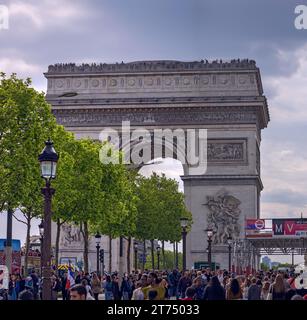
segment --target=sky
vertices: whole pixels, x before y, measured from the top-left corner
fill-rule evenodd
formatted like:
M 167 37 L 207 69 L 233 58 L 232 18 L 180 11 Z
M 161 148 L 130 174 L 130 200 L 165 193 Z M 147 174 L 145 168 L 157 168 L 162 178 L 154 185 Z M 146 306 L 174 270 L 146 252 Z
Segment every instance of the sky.
M 306 146 L 307 130 L 306 86 L 307 82 L 307 30 L 297 30 L 294 25 L 296 15 L 294 11 L 297 5 L 307 4 L 307 0 L 125 0 L 22 0 L 0 0 L 0 5 L 6 5 L 9 10 L 9 26 L 7 30 L 0 29 L 0 69 L 8 74 L 15 72 L 21 77 L 31 77 L 35 88 L 41 91 L 46 91 L 46 81 L 43 75 L 47 70 L 48 65 L 61 62 L 113 62 L 164 59 L 190 61 L 205 59 L 224 59 L 245 58 L 254 59 L 261 71 L 264 93 L 268 100 L 271 121 L 266 129 L 262 131 L 261 160 L 262 180 L 264 187 L 261 198 L 261 214 L 262 218 L 275 217 L 299 217 L 302 211 L 307 218 L 307 150 Z M 178 180 L 182 170 L 180 163 L 167 163 L 159 165 L 159 170 Z M 14 221 L 13 237 L 24 239 L 25 233 L 23 225 Z M 5 215 L 0 216 L 0 237 L 4 237 L 6 228 Z M 32 233 L 37 233 L 37 222 L 34 222 Z M 144 172 L 149 172 L 149 168 L 143 168 Z

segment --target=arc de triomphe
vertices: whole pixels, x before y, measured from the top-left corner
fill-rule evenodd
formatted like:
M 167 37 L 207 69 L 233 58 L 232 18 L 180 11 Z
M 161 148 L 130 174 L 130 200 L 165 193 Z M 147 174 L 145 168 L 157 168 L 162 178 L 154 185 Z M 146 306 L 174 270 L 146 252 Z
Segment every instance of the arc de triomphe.
M 254 60 L 246 60 L 185 62 L 175 61 L 146 61 L 110 64 L 58 64 L 50 66 L 45 75 L 48 81 L 47 98 L 59 123 L 75 133 L 77 137 L 89 136 L 97 140 L 101 131 L 105 127 L 119 128 L 123 121 L 130 121 L 132 128 L 144 127 L 150 130 L 157 128 L 207 129 L 207 156 L 208 162 L 207 173 L 198 175 L 192 174 L 185 164 L 183 180 L 186 205 L 193 215 L 193 225 L 187 239 L 187 267 L 192 267 L 195 261 L 207 261 L 207 237 L 204 231 L 208 226 L 214 229 L 212 261 L 219 263 L 222 268 L 228 268 L 228 258 L 226 242 L 228 236 L 244 238 L 244 218 L 258 218 L 260 193 L 263 188 L 260 175 L 260 153 L 261 131 L 269 123 L 269 113 L 261 82 L 260 72 Z

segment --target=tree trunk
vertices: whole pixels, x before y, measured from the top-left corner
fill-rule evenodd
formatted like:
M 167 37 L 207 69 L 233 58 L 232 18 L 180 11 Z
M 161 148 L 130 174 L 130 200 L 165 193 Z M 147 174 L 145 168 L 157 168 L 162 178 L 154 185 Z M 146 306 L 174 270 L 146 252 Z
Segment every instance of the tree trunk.
M 142 271 L 144 271 L 145 267 L 146 252 L 146 241 L 144 238 L 143 245 L 143 250 L 142 265 Z
M 84 241 L 84 250 L 83 254 L 84 264 L 84 272 L 87 273 L 88 271 L 88 229 L 87 222 L 82 223 L 81 221 L 80 226 L 80 231 L 82 234 Z
M 109 271 L 110 275 L 112 271 L 112 237 L 113 236 L 109 235 Z
M 56 235 L 55 252 L 55 268 L 56 272 L 58 271 L 59 255 L 59 245 L 60 237 L 61 227 L 62 223 L 61 223 L 60 219 L 57 219 L 57 231 Z
M 176 268 L 178 269 L 179 268 L 178 257 L 178 243 L 176 240 L 175 244 L 176 248 Z
M 31 221 L 31 215 L 27 213 L 26 216 L 27 224 L 26 241 L 25 261 L 25 266 L 24 268 L 25 272 L 25 276 L 29 275 L 28 274 L 28 257 L 30 246 L 30 239 Z
M 175 241 L 173 244 L 173 255 L 174 255 L 173 259 L 174 257 L 173 261 L 174 269 L 176 268 L 176 254 L 175 245 Z
M 128 237 L 127 252 L 127 273 L 130 274 L 130 267 L 131 251 L 131 244 L 132 238 L 130 237 Z
M 152 266 L 152 270 L 155 270 L 155 266 L 154 251 L 154 240 L 151 240 L 151 254 Z
M 163 269 L 166 269 L 165 262 L 165 243 L 163 239 L 162 242 L 162 259 Z
M 88 273 L 89 271 L 88 251 L 89 243 L 89 237 L 88 226 L 87 222 L 84 222 L 84 236 L 85 234 L 84 243 L 84 269 L 85 273 Z

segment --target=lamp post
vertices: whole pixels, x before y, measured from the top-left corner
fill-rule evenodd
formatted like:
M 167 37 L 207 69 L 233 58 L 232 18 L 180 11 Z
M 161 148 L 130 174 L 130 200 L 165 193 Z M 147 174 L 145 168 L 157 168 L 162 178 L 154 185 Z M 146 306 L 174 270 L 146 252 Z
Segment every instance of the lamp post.
M 43 253 L 43 244 L 44 228 L 44 224 L 43 220 L 42 220 L 38 227 L 39 228 L 40 240 L 40 260 L 41 258 L 40 265 L 40 274 L 42 277 L 42 269 Z
M 96 271 L 97 269 L 97 274 L 98 276 L 100 271 L 99 268 L 100 270 L 99 265 L 100 260 L 99 257 L 100 245 L 101 239 L 101 235 L 97 232 L 95 236 L 96 242 L 97 258 L 97 266 Z
M 228 262 L 229 272 L 230 274 L 232 270 L 231 269 L 231 255 L 232 245 L 232 241 L 233 241 L 231 236 L 230 235 L 227 239 L 228 247 L 228 260 L 229 258 Z
M 45 199 L 44 206 L 44 233 L 43 250 L 42 268 L 43 290 L 42 294 L 43 300 L 51 300 L 51 245 L 51 207 L 52 197 L 56 191 L 51 187 L 51 180 L 56 178 L 56 167 L 59 156 L 58 155 L 53 147 L 53 142 L 49 140 L 45 142 L 45 147 L 42 152 L 39 156 L 38 159 L 40 163 L 41 171 L 41 177 L 45 179 L 46 186 L 42 189 L 42 193 Z
M 188 219 L 184 217 L 182 217 L 181 219 L 180 217 L 180 222 L 182 231 L 182 235 L 183 251 L 183 259 L 182 263 L 183 271 L 187 270 L 186 269 L 186 237 L 187 233 Z
M 208 249 L 208 263 L 211 270 L 212 270 L 212 242 L 213 230 L 210 228 L 209 228 L 205 230 L 207 233 Z
M 160 270 L 160 257 L 161 247 L 158 245 L 156 249 L 157 250 L 157 254 L 158 266 L 158 270 Z
M 138 265 L 137 267 L 138 253 L 138 243 L 135 242 L 134 245 L 134 266 L 136 272 Z

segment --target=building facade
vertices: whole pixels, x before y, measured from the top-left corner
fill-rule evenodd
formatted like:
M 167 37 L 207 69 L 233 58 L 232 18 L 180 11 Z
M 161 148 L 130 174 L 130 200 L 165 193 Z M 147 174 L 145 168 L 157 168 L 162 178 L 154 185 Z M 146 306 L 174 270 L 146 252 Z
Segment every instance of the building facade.
M 259 218 L 260 210 L 260 193 L 263 188 L 260 175 L 260 154 L 261 132 L 269 123 L 269 114 L 266 99 L 263 93 L 260 72 L 254 60 L 242 59 L 227 61 L 200 61 L 192 62 L 170 61 L 143 61 L 127 63 L 105 64 L 58 64 L 50 66 L 45 75 L 48 81 L 47 97 L 57 121 L 79 137 L 90 137 L 98 140 L 101 132 L 106 127 L 119 130 L 123 122 L 129 121 L 131 129 L 144 128 L 152 132 L 156 129 L 184 130 L 186 140 L 189 130 L 196 130 L 199 138 L 201 130 L 206 130 L 206 135 L 194 145 L 197 155 L 205 149 L 207 163 L 205 172 L 197 171 L 191 163 L 183 163 L 184 174 L 182 177 L 187 208 L 193 213 L 193 224 L 187 238 L 187 267 L 192 267 L 198 262 L 208 260 L 206 228 L 212 228 L 214 232 L 212 247 L 212 260 L 224 268 L 228 268 L 228 256 L 227 241 L 229 237 L 240 239 L 245 237 L 244 222 L 246 218 Z M 254 261 L 259 264 L 259 257 L 254 257 Z M 155 154 L 151 154 L 149 160 L 155 158 Z M 115 250 L 120 246 L 114 245 Z

